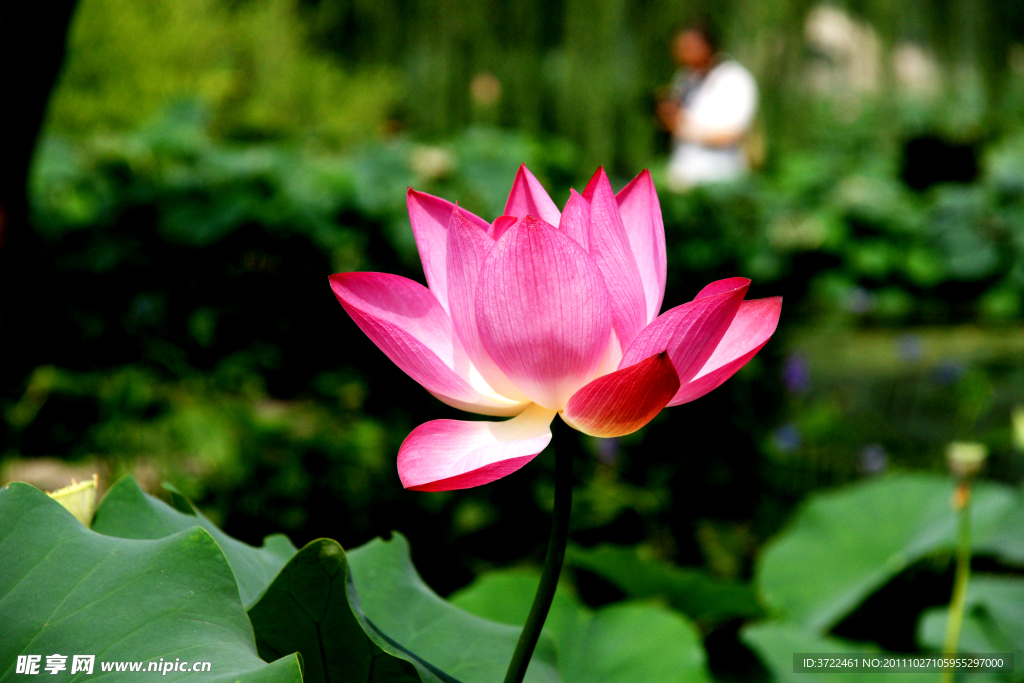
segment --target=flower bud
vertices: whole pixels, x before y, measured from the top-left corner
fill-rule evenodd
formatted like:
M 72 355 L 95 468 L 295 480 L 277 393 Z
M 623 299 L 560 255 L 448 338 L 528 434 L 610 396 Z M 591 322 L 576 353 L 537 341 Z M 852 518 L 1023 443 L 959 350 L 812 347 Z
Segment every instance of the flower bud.
M 972 477 L 979 472 L 988 454 L 988 448 L 985 444 L 970 442 L 950 442 L 947 447 L 947 459 L 952 473 L 959 479 Z
M 72 484 L 47 494 L 68 510 L 83 524 L 88 527 L 91 523 L 96 507 L 96 496 L 98 484 L 98 475 L 94 474 L 92 479 L 80 483 L 72 479 Z

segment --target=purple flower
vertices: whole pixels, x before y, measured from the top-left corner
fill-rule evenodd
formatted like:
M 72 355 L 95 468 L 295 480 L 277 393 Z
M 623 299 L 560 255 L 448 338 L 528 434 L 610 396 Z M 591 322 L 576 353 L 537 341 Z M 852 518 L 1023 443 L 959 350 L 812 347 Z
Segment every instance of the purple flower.
M 782 374 L 783 383 L 789 392 L 797 394 L 803 394 L 809 391 L 810 387 L 810 372 L 808 363 L 805 357 L 799 354 L 791 354 L 786 360 L 783 367 Z

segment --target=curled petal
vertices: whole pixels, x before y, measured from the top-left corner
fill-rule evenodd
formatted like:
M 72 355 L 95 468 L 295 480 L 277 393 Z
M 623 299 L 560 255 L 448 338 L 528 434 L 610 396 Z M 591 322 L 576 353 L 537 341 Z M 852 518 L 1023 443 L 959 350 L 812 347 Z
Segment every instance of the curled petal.
M 519 219 L 515 216 L 503 215 L 495 219 L 495 221 L 491 224 L 489 232 L 490 236 L 495 240 L 499 239 L 504 233 L 516 223 Z
M 628 240 L 639 270 L 645 294 L 646 308 L 645 325 L 656 318 L 662 306 L 665 291 L 667 267 L 667 256 L 664 227 L 660 203 L 649 172 L 645 169 L 615 196 L 617 201 Z
M 434 420 L 418 427 L 403 441 L 398 456 L 398 472 L 403 485 L 406 489 L 422 491 L 439 491 L 469 488 L 485 484 L 515 472 L 542 451 L 551 440 L 550 424 L 556 413 L 536 405 L 530 405 L 518 416 L 503 422 L 471 422 L 452 420 Z
M 478 330 L 485 351 L 522 394 L 546 408 L 560 410 L 574 392 L 593 377 L 608 342 L 611 325 L 607 292 L 601 275 L 593 261 L 579 245 L 544 221 L 528 216 L 505 233 L 488 254 L 481 271 L 477 288 L 476 311 Z
M 713 282 L 707 285 L 694 297 L 694 301 L 710 296 L 727 292 L 732 292 L 743 287 L 749 286 L 750 282 L 749 279 L 741 277 L 732 277 Z
M 428 194 L 415 191 L 410 188 L 407 193 L 407 205 L 412 229 L 428 286 L 446 311 L 448 309 L 446 271 L 447 227 L 455 205 L 448 201 Z M 471 213 L 463 211 L 465 218 L 470 222 L 486 232 L 491 227 L 487 222 Z
M 647 306 L 641 275 L 629 244 L 616 199 L 603 168 L 599 168 L 587 187 L 583 196 L 591 204 L 591 217 L 589 235 L 589 251 L 605 280 L 609 293 L 614 328 L 623 346 L 628 346 L 647 322 Z
M 521 218 L 530 215 L 537 217 L 554 226 L 558 226 L 560 219 L 560 214 L 557 207 L 541 184 L 523 163 L 519 168 L 504 210 L 505 215 Z
M 632 433 L 643 427 L 663 409 L 679 389 L 679 379 L 666 351 L 657 354 L 631 366 L 601 377 L 589 383 L 572 396 L 563 414 L 565 422 L 576 429 L 590 435 L 600 437 L 616 437 Z
M 455 209 L 448 230 L 448 251 L 447 255 L 449 304 L 454 332 L 473 365 L 490 387 L 502 395 L 515 400 L 525 400 L 522 395 L 494 363 L 484 349 L 478 333 L 475 308 L 477 282 L 481 266 L 495 242 L 489 235 L 468 222 L 463 216 L 461 209 Z
M 712 355 L 695 377 L 681 387 L 668 405 L 677 405 L 694 400 L 710 392 L 722 384 L 753 358 L 772 336 L 777 326 L 781 311 L 782 297 L 743 301 L 727 331 Z
M 495 395 L 488 395 L 473 387 L 468 380 L 468 375 L 461 375 L 456 368 L 469 370 L 461 349 L 454 344 L 450 318 L 430 291 L 418 283 L 396 275 L 381 273 L 342 273 L 330 276 L 330 283 L 336 297 L 358 326 L 397 366 L 439 399 L 458 408 L 489 415 L 509 415 L 518 413 L 524 404 Z
M 591 208 L 589 202 L 573 189 L 570 189 L 570 197 L 565 206 L 558 226 L 561 231 L 579 244 L 584 250 L 589 251 L 589 233 L 591 218 Z
M 653 354 L 667 350 L 681 382 L 685 384 L 703 367 L 723 338 L 738 310 L 749 285 L 749 280 L 739 279 L 733 289 L 701 298 L 674 308 L 662 314 L 643 330 L 626 350 L 619 367 L 628 367 Z

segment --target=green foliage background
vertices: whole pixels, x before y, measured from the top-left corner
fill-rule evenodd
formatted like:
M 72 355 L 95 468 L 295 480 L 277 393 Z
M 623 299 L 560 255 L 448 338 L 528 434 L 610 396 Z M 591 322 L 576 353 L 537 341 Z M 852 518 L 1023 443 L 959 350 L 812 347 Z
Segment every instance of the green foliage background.
M 417 423 L 460 414 L 441 405 L 389 364 L 338 308 L 325 283 L 330 272 L 376 269 L 422 279 L 403 204 L 406 186 L 445 196 L 487 218 L 499 215 L 516 168 L 525 161 L 559 202 L 603 163 L 618 187 L 647 165 L 662 188 L 665 148 L 651 116 L 654 98 L 673 73 L 665 45 L 680 22 L 703 8 L 660 1 L 524 2 L 205 0 L 194 2 L 82 0 L 32 174 L 33 247 L 19 265 L 26 305 L 45 313 L 8 348 L 1 428 L 3 478 L 21 478 L 36 461 L 99 469 L 107 484 L 132 471 L 149 491 L 168 479 L 230 534 L 250 543 L 280 531 L 299 547 L 325 536 L 351 549 L 400 530 L 427 584 L 479 616 L 514 625 L 546 537 L 553 467 L 547 456 L 485 490 L 425 495 L 402 491 L 393 466 L 399 443 Z M 721 23 L 726 47 L 759 75 L 767 156 L 759 172 L 735 184 L 661 195 L 669 249 L 668 307 L 682 303 L 712 279 L 742 274 L 755 280 L 751 295 L 786 297 L 779 333 L 753 363 L 711 396 L 665 413 L 639 434 L 615 441 L 583 440 L 591 459 L 578 464 L 570 574 L 550 636 L 571 662 L 554 664 L 563 680 L 614 680 L 607 671 L 659 671 L 640 647 L 630 664 L 581 656 L 633 624 L 655 624 L 665 638 L 691 643 L 696 680 L 786 679 L 784 648 L 917 650 L 936 647 L 951 582 L 943 450 L 954 438 L 987 444 L 994 516 L 1011 515 L 1024 469 L 1024 333 L 1024 89 L 1020 75 L 1024 22 L 1018 2 L 849 3 L 849 15 L 875 27 L 884 65 L 902 41 L 914 39 L 934 53 L 944 80 L 929 97 L 903 91 L 885 69 L 875 90 L 855 91 L 839 77 L 828 92 L 808 86 L 807 69 L 822 59 L 803 38 L 809 3 L 739 1 L 703 7 Z M 1019 616 L 1019 556 L 992 540 L 976 567 L 987 574 L 971 597 L 971 642 L 1014 649 Z M 971 152 L 979 171 L 965 180 L 914 189 L 906 182 L 909 142 L 924 137 Z M 472 94 L 481 73 L 496 77 L 501 94 L 490 104 Z M 238 577 L 234 542 L 203 521 Z M 822 568 L 831 542 L 839 576 L 799 576 L 800 569 Z M 238 580 L 245 609 L 260 592 Z M 991 538 L 1014 538 L 1010 521 Z M 334 545 L 314 550 L 337 563 Z

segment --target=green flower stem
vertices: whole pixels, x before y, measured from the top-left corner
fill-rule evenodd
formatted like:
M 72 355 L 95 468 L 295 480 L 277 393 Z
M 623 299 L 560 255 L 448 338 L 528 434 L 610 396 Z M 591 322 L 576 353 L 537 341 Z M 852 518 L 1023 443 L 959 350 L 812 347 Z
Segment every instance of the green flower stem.
M 553 521 L 542 574 L 531 608 L 510 663 L 504 683 L 522 683 L 550 608 L 556 589 L 567 545 L 572 502 L 572 473 L 575 438 L 567 433 L 570 429 L 558 417 L 552 426 L 556 464 Z
M 959 509 L 959 520 L 958 541 L 954 588 L 947 620 L 944 656 L 948 658 L 956 655 L 963 618 L 966 596 L 970 575 L 971 548 L 970 507 L 971 493 L 969 479 L 963 478 L 960 483 L 956 493 L 956 502 Z M 940 683 L 953 683 L 955 675 L 955 669 L 951 667 L 943 670 L 940 677 Z

